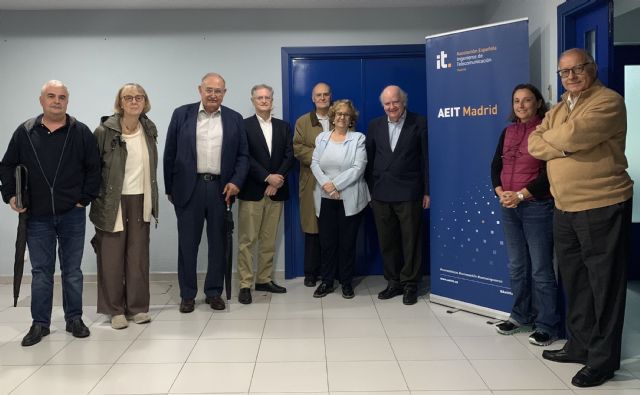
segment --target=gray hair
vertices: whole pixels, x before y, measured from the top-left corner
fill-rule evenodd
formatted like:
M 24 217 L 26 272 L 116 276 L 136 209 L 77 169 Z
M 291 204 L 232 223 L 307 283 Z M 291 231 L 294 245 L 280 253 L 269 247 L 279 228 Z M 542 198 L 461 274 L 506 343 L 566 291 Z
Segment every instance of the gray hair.
M 226 82 L 224 78 L 219 74 L 214 72 L 208 72 L 202 77 L 201 82 L 201 83 L 205 81 L 207 79 L 213 77 L 220 79 L 226 87 Z
M 589 52 L 584 49 L 580 48 L 571 48 L 561 53 L 559 59 L 565 56 L 573 53 L 581 55 L 584 60 L 591 63 L 596 63 L 593 57 Z
M 272 97 L 273 99 L 273 92 L 274 92 L 272 87 L 266 84 L 258 84 L 254 86 L 253 86 L 251 90 L 251 97 L 253 97 L 255 92 L 260 89 L 265 89 L 269 90 Z
M 395 88 L 398 90 L 400 97 L 401 101 L 402 101 L 404 106 L 406 107 L 408 102 L 408 96 L 406 92 L 402 90 L 399 86 L 391 85 L 386 87 L 382 90 L 382 91 L 379 97 L 380 103 L 383 104 L 383 95 L 386 90 L 390 88 Z
M 41 88 L 41 95 L 44 94 L 45 90 L 49 87 L 59 87 L 63 88 L 67 92 L 67 96 L 69 95 L 69 91 L 66 85 L 62 82 L 58 80 L 48 80 Z

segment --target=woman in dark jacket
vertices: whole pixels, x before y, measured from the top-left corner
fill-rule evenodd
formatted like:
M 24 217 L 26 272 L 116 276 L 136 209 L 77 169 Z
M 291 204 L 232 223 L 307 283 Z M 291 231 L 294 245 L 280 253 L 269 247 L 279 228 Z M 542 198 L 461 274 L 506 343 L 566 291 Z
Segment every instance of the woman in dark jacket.
M 149 323 L 149 238 L 151 217 L 158 218 L 158 194 L 156 178 L 157 158 L 157 130 L 155 124 L 147 118 L 146 114 L 150 109 L 150 104 L 144 89 L 139 84 L 129 83 L 120 88 L 115 100 L 114 115 L 102 118 L 101 124 L 94 133 L 97 140 L 102 162 L 102 180 L 99 197 L 91 204 L 90 217 L 96 229 L 96 234 L 92 242 L 97 254 L 98 280 L 97 312 L 111 316 L 111 326 L 115 329 L 122 329 L 128 326 L 127 316 L 131 316 L 135 324 Z
M 496 325 L 496 329 L 500 334 L 508 335 L 519 332 L 535 330 L 528 338 L 531 344 L 543 346 L 550 344 L 558 338 L 560 329 L 560 316 L 557 303 L 557 286 L 553 263 L 553 237 L 552 226 L 554 202 L 550 194 L 545 162 L 533 158 L 528 152 L 528 137 L 541 122 L 547 109 L 539 90 L 531 84 L 520 84 L 515 87 L 512 94 L 512 114 L 510 120 L 514 122 L 507 126 L 500 137 L 491 168 L 493 186 L 502 206 L 502 215 L 508 259 L 511 286 L 514 302 L 509 320 Z

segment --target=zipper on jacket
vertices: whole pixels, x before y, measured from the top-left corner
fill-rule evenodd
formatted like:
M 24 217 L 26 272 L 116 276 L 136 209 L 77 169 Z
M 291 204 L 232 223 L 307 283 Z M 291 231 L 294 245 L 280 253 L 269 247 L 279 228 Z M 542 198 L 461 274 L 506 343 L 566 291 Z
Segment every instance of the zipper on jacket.
M 56 182 L 60 167 L 71 131 L 70 130 L 73 122 L 70 120 L 65 139 L 59 159 L 56 169 L 53 181 L 54 182 L 50 183 L 46 176 L 35 148 L 32 141 L 28 129 L 26 134 L 31 146 L 39 168 L 41 172 L 46 183 L 50 190 L 52 209 L 52 214 L 56 216 L 54 193 L 54 187 Z

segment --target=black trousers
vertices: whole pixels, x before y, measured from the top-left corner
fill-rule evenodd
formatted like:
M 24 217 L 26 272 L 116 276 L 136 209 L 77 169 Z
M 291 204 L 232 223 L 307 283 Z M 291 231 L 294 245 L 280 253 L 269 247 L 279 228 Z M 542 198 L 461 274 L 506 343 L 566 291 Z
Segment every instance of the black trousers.
M 305 233 L 305 237 L 304 242 L 305 242 L 304 251 L 304 271 L 305 277 L 316 279 L 320 273 L 321 257 L 320 243 L 319 234 Z
M 197 294 L 197 262 L 199 246 L 205 221 L 208 246 L 207 271 L 204 286 L 204 292 L 207 297 L 219 296 L 222 292 L 226 265 L 224 245 L 225 241 L 224 224 L 226 207 L 220 179 L 208 180 L 198 177 L 193 195 L 184 207 L 175 207 L 178 229 L 178 277 L 180 288 L 180 297 L 186 299 L 194 299 Z
M 559 269 L 568 302 L 567 321 L 568 341 L 565 347 L 570 355 L 580 358 L 586 358 L 589 367 L 610 371 L 619 369 L 627 284 L 626 271 L 630 250 L 632 198 L 624 202 L 600 208 L 576 212 L 554 211 L 554 238 Z
M 332 286 L 336 273 L 340 282 L 343 286 L 351 283 L 353 276 L 355 261 L 355 250 L 358 231 L 364 211 L 351 216 L 345 216 L 343 203 L 342 200 L 335 200 L 322 198 L 321 201 L 320 215 L 318 221 L 321 252 L 321 267 L 322 281 L 331 284 Z
M 391 202 L 393 203 L 372 200 L 371 204 L 377 229 L 384 270 L 384 275 L 390 286 L 414 285 L 420 281 L 423 248 L 422 225 L 423 210 L 421 201 Z

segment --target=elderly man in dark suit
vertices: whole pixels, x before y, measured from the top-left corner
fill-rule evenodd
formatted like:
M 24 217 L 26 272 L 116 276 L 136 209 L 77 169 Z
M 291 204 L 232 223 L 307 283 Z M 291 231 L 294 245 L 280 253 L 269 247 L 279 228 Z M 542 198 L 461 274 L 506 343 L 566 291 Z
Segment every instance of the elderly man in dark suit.
M 178 229 L 178 275 L 181 299 L 180 312 L 189 313 L 194 310 L 197 287 L 196 267 L 198 250 L 205 219 L 207 223 L 208 255 L 207 273 L 204 285 L 205 301 L 215 310 L 225 310 L 225 303 L 221 296 L 225 268 L 224 255 L 224 222 L 226 206 L 239 191 L 246 177 L 249 165 L 246 133 L 242 116 L 233 110 L 221 105 L 226 91 L 226 82 L 218 73 L 208 73 L 203 77 L 198 89 L 201 96 L 200 102 L 181 106 L 174 111 L 168 129 L 164 155 L 164 177 L 166 194 L 176 210 Z
M 417 286 L 420 280 L 422 256 L 422 224 L 423 210 L 429 207 L 430 201 L 428 187 L 428 148 L 426 119 L 418 114 L 406 111 L 407 94 L 397 86 L 387 86 L 379 96 L 386 115 L 370 121 L 366 142 L 368 161 L 366 175 L 372 197 L 371 205 L 376 223 L 383 262 L 385 279 L 389 282 L 387 287 L 377 295 L 379 299 L 389 299 L 403 294 L 403 303 L 409 305 L 417 303 Z
M 261 84 L 253 87 L 251 91 L 251 100 L 256 112 L 254 116 L 244 119 L 249 149 L 249 174 L 239 195 L 238 223 L 238 271 L 240 279 L 240 291 L 238 297 L 239 303 L 248 304 L 252 303 L 251 288 L 254 280 L 253 263 L 254 250 L 257 242 L 258 246 L 257 262 L 256 291 L 263 291 L 275 293 L 286 293 L 286 288 L 275 283 L 272 278 L 277 230 L 283 208 L 283 201 L 289 198 L 287 175 L 293 164 L 292 136 L 289 124 L 271 116 L 273 97 L 273 88 L 267 85 Z

